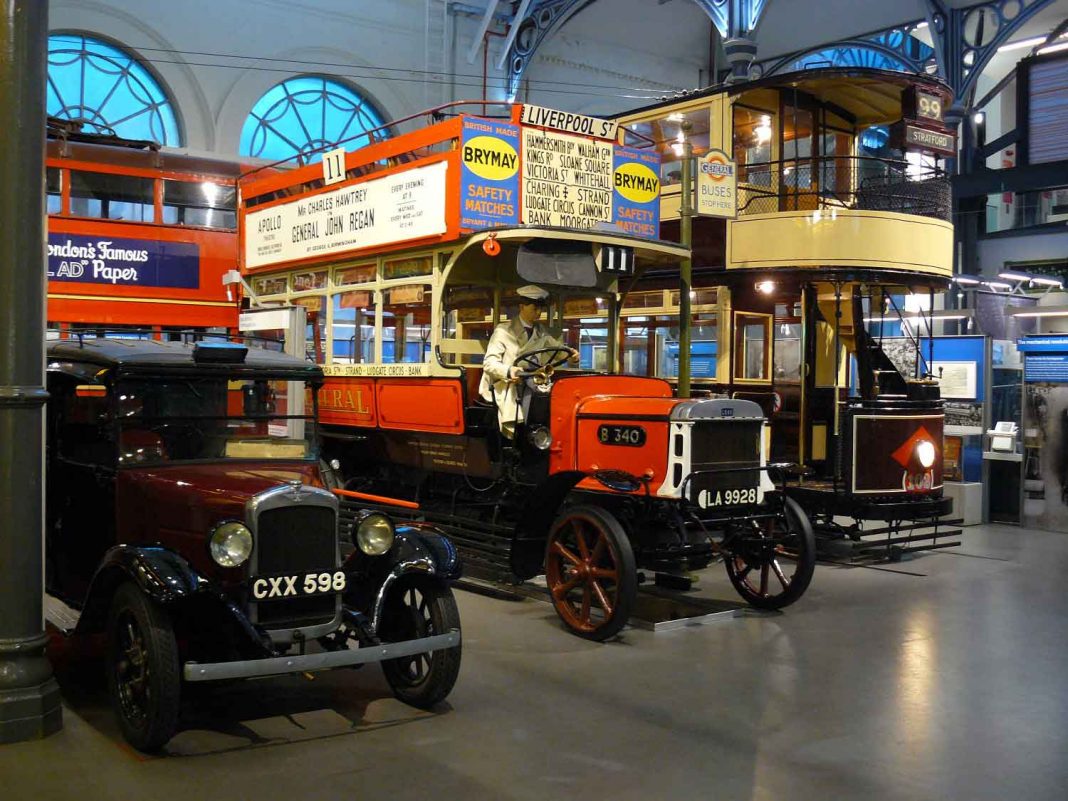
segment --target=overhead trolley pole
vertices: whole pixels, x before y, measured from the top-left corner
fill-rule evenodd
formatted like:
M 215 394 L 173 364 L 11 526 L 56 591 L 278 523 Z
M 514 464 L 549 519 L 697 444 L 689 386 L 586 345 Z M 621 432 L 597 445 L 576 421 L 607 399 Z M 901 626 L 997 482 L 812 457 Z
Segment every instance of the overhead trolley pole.
M 0 141 L 0 511 L 0 744 L 46 736 L 62 728 L 59 691 L 46 656 L 42 606 L 44 505 L 43 414 L 47 396 L 44 386 L 45 272 L 45 211 L 44 196 L 45 105 L 48 3 L 44 0 L 0 0 L 0 117 L 9 122 Z

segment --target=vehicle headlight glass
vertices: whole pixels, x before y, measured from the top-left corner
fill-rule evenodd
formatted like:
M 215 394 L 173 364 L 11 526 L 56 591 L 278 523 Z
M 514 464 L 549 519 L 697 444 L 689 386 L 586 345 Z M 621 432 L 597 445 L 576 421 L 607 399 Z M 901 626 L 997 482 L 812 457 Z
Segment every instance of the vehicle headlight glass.
M 548 428 L 541 426 L 532 429 L 529 435 L 529 440 L 533 446 L 539 450 L 547 450 L 552 443 L 552 436 Z
M 355 543 L 363 553 L 372 556 L 384 555 L 391 548 L 394 538 L 394 527 L 392 522 L 386 515 L 378 513 L 372 513 L 360 520 L 357 526 Z
M 921 440 L 916 446 L 915 452 L 920 463 L 924 469 L 929 469 L 934 465 L 936 457 L 936 450 L 934 444 L 928 440 Z
M 247 561 L 252 552 L 253 544 L 252 534 L 243 523 L 232 521 L 220 525 L 213 531 L 210 540 L 210 550 L 213 560 L 222 567 L 237 567 Z

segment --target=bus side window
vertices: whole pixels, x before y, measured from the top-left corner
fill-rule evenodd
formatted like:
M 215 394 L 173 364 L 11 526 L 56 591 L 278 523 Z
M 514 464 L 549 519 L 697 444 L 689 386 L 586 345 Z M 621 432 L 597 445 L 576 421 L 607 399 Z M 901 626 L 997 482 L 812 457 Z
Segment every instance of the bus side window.
M 58 168 L 49 166 L 46 170 L 46 181 L 47 213 L 55 215 L 62 213 L 62 171 Z
M 163 180 L 163 195 L 162 222 L 169 224 L 196 226 L 230 230 L 236 229 L 236 187 L 210 181 L 198 182 L 171 180 Z
M 154 179 L 105 173 L 71 170 L 71 216 L 77 216 L 140 222 L 154 222 Z

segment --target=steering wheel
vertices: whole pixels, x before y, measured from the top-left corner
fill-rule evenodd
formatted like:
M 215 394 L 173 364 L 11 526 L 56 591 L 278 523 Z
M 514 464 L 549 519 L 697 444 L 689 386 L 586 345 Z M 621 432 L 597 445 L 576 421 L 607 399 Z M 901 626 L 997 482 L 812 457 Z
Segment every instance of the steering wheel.
M 549 383 L 555 369 L 571 359 L 572 349 L 565 347 L 550 346 L 527 352 L 521 355 L 516 359 L 513 365 L 520 368 L 518 376 L 522 378 L 530 378 L 536 386 L 540 387 Z M 556 356 L 551 356 L 545 364 L 540 364 L 533 360 L 537 357 L 546 354 L 560 354 Z

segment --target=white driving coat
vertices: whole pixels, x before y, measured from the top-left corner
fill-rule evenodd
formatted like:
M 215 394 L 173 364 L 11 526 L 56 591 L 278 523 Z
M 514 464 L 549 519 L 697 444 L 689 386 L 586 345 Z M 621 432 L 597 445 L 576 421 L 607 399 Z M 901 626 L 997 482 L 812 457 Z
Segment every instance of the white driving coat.
M 523 420 L 523 411 L 517 404 L 516 385 L 508 382 L 509 371 L 518 357 L 524 353 L 548 347 L 565 347 L 561 341 L 549 335 L 538 322 L 533 326 L 529 338 L 520 318 L 516 317 L 508 323 L 501 324 L 496 327 L 488 343 L 483 363 L 483 373 L 479 389 L 480 395 L 485 402 L 496 402 L 501 430 L 510 436 L 516 423 Z

